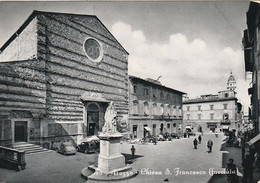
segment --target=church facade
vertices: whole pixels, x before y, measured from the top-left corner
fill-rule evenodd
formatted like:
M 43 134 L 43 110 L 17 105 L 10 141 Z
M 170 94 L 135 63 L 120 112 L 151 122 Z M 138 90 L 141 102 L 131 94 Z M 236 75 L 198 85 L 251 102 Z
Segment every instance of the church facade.
M 207 95 L 202 95 L 198 98 L 185 100 L 183 103 L 183 120 L 184 126 L 188 131 L 188 129 L 196 131 L 209 132 L 209 131 L 213 132 L 218 131 L 238 130 L 242 130 L 242 105 L 238 101 L 236 97 L 236 91 L 235 93 L 236 86 L 236 82 L 234 77 L 231 72 L 231 74 L 228 79 L 227 84 L 227 90 L 220 91 L 215 95 L 211 94 Z
M 97 134 L 101 130 L 104 123 L 104 113 L 110 101 L 114 102 L 117 113 L 117 120 L 119 124 L 125 122 L 128 116 L 128 53 L 114 37 L 96 16 L 34 11 L 22 25 L 1 48 L 0 77 L 0 145 L 10 146 L 18 142 L 42 143 L 47 142 L 65 140 L 73 140 L 75 143 L 84 137 Z

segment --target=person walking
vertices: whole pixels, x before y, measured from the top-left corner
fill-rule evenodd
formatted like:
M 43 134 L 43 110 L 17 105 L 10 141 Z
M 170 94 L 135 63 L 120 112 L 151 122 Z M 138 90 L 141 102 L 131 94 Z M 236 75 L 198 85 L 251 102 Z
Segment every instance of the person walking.
M 242 163 L 243 169 L 243 181 L 241 182 L 246 183 L 252 183 L 253 181 L 253 161 L 249 154 L 248 153 Z
M 197 149 L 198 142 L 196 138 L 195 138 L 193 142 L 194 148 L 195 149 Z
M 132 159 L 134 159 L 136 149 L 135 148 L 133 144 L 131 149 Z
M 198 136 L 199 144 L 201 144 L 202 139 L 201 135 Z
M 211 139 L 209 139 L 207 143 L 207 146 L 209 150 L 208 152 L 211 153 L 212 151 L 212 149 L 213 143 Z
M 234 159 L 230 158 L 229 161 L 229 163 L 227 163 L 226 171 L 227 173 L 227 181 L 231 183 L 236 183 L 238 182 L 237 169 L 236 165 L 234 163 Z

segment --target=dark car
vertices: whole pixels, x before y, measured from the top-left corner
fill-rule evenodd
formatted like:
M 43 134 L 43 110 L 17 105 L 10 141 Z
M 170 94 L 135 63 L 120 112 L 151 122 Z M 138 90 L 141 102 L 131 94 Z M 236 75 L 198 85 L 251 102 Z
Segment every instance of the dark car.
M 179 139 L 180 138 L 178 134 L 176 133 L 172 133 L 170 134 L 172 138 Z
M 58 148 L 57 147 L 57 152 L 62 153 L 64 155 L 72 154 L 76 154 L 76 150 L 74 146 L 71 142 L 63 142 L 63 144 L 62 142 Z
M 99 151 L 100 145 L 99 141 L 89 141 L 87 142 L 81 142 L 77 147 L 77 151 L 87 153 L 93 153 Z
M 151 142 L 151 143 L 157 140 L 155 136 L 151 135 L 148 136 L 143 138 L 142 140 L 145 142 Z
M 171 141 L 172 138 L 170 134 L 168 133 L 164 133 L 163 136 L 166 141 Z
M 159 134 L 158 136 L 157 134 L 157 140 L 160 141 L 165 141 L 165 139 L 163 135 Z

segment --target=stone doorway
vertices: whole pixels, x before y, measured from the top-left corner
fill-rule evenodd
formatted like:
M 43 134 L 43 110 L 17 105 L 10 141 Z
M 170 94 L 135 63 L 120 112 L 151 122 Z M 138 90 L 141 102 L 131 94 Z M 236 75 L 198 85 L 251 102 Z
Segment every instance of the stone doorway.
M 14 141 L 17 142 L 28 142 L 28 122 L 26 121 L 15 121 L 14 137 Z
M 92 103 L 87 106 L 87 136 L 97 135 L 97 133 L 99 130 L 99 121 L 100 109 L 99 105 L 95 103 Z

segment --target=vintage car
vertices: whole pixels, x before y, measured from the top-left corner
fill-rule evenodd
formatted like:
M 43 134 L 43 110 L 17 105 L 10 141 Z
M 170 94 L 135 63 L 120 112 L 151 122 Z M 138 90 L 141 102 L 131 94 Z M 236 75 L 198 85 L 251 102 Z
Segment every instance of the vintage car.
M 170 134 L 172 138 L 179 139 L 181 137 L 176 133 L 172 133 Z
M 144 137 L 142 140 L 145 142 L 147 142 L 151 143 L 155 141 L 157 141 L 156 137 L 152 135 L 151 135 Z
M 76 149 L 71 142 L 64 142 L 60 144 L 61 145 L 57 147 L 57 152 L 62 154 L 65 155 L 72 154 L 76 154 Z
M 160 134 L 161 135 L 157 135 L 157 140 L 160 141 L 165 141 L 165 140 L 164 136 Z
M 164 139 L 167 141 L 171 141 L 172 139 L 171 135 L 167 132 L 163 134 Z
M 87 154 L 88 153 L 94 153 L 99 151 L 100 146 L 99 141 L 90 141 L 86 142 L 82 142 L 76 147 L 77 149 L 77 151 L 82 152 Z
M 100 139 L 96 136 L 92 136 L 82 139 L 80 144 L 76 146 L 77 151 L 85 153 L 91 153 L 98 152 L 100 149 Z

